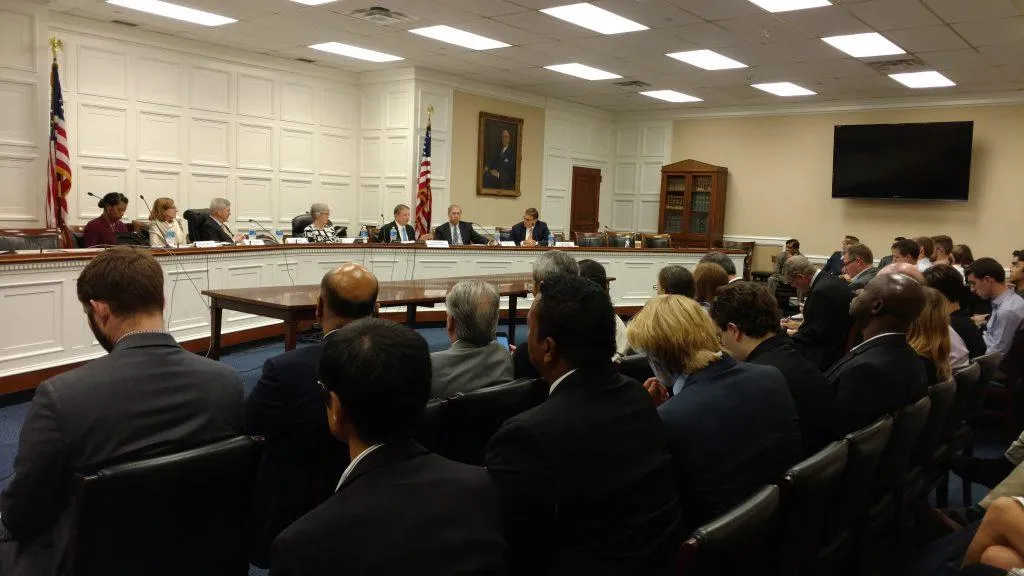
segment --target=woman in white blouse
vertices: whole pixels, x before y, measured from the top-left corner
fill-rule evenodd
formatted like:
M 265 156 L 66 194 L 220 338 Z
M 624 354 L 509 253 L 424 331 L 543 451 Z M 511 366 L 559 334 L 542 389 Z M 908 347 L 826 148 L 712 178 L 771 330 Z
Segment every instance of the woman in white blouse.
M 177 210 L 173 199 L 162 197 L 155 200 L 149 219 L 149 240 L 151 246 L 176 246 L 188 243 L 182 221 L 177 218 Z
M 330 243 L 340 243 L 340 238 L 338 237 L 334 228 L 329 222 L 330 214 L 330 208 L 327 203 L 313 203 L 308 214 L 313 218 L 313 222 L 305 228 L 303 233 L 309 242 Z

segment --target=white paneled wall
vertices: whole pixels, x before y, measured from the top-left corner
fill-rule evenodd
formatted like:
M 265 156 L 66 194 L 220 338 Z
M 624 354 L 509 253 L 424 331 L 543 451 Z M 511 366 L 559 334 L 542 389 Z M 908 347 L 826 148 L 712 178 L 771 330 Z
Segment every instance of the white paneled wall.
M 415 192 L 413 158 L 418 156 L 414 120 L 414 80 L 363 85 L 361 92 L 361 118 L 358 136 L 359 144 L 359 211 L 358 216 L 360 224 L 379 224 L 383 218 L 385 222 L 391 219 L 393 207 L 398 204 L 411 205 Z
M 577 166 L 601 169 L 602 175 L 599 212 L 602 226 L 609 225 L 610 203 L 615 170 L 614 153 L 612 146 L 615 129 L 613 121 L 609 118 L 575 112 L 559 108 L 548 107 L 544 118 L 546 122 L 542 201 L 540 209 L 542 218 L 554 231 L 565 231 L 569 228 L 572 188 L 572 166 Z
M 611 228 L 618 230 L 634 230 L 642 232 L 657 232 L 661 181 L 661 167 L 668 162 L 671 152 L 672 125 L 670 121 L 620 123 L 617 127 L 616 142 L 616 173 L 611 201 Z
M 414 148 L 413 189 L 413 197 L 411 206 L 415 206 L 420 157 L 427 123 L 427 108 L 433 105 L 434 111 L 431 127 L 432 135 L 431 164 L 432 168 L 432 215 L 431 230 L 446 221 L 446 208 L 451 202 L 450 177 L 452 161 L 451 154 L 451 124 L 453 100 L 453 91 L 451 87 L 420 81 L 416 81 L 416 119 Z

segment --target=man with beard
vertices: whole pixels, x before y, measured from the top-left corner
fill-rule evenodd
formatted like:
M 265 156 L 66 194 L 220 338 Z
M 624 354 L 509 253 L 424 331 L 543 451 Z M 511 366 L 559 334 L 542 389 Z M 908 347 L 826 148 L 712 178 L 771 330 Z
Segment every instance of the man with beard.
M 163 316 L 164 302 L 163 270 L 149 253 L 124 247 L 101 252 L 85 267 L 77 281 L 77 293 L 95 338 L 109 354 L 73 370 L 48 379 L 38 386 L 21 430 L 13 474 L 0 498 L 0 574 L 50 574 L 51 563 L 62 564 L 70 535 L 73 476 L 78 471 L 100 468 L 103 464 L 160 456 L 240 434 L 243 420 L 243 391 L 239 375 L 230 367 L 185 351 L 165 329 Z

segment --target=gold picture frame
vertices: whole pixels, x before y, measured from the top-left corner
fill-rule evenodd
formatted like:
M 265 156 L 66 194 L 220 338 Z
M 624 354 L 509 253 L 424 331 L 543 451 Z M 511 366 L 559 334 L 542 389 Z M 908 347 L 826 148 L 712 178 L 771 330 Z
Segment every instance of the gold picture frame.
M 522 144 L 523 119 L 493 114 L 486 112 L 480 112 L 478 138 L 478 162 L 477 181 L 478 195 L 487 196 L 519 197 L 521 193 Z M 506 143 L 505 136 L 506 131 L 509 136 Z

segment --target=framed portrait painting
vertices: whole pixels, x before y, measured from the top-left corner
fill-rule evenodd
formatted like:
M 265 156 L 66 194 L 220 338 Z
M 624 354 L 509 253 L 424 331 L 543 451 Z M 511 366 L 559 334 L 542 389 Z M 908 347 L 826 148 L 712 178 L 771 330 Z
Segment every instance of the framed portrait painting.
M 523 119 L 504 116 L 481 112 L 479 120 L 478 183 L 478 195 L 520 197 Z

